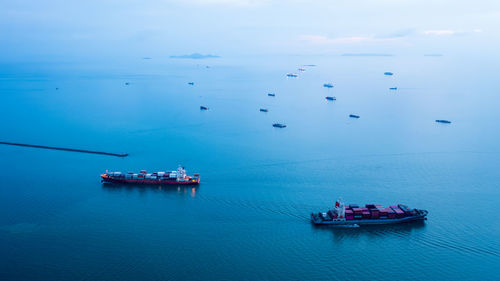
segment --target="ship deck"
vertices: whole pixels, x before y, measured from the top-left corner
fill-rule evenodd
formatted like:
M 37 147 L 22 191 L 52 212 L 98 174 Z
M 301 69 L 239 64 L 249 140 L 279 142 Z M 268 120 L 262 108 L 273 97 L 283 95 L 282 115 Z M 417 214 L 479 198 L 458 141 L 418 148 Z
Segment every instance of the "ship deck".
M 400 218 L 388 219 L 390 218 L 368 219 L 364 219 L 342 220 L 322 220 L 319 216 L 315 214 L 311 214 L 311 220 L 313 224 L 318 225 L 331 225 L 335 226 L 354 225 L 375 225 L 394 224 L 411 222 L 416 221 L 421 221 L 426 219 L 427 211 L 423 210 L 418 210 L 423 213 L 417 215 Z

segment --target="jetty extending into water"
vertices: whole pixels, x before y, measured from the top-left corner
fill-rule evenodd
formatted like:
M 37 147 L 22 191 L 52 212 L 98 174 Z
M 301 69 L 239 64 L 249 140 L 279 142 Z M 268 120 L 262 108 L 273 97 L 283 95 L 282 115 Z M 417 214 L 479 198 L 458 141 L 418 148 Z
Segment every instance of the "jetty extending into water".
M 0 144 L 18 146 L 36 148 L 47 149 L 58 150 L 74 152 L 86 153 L 95 154 L 105 155 L 119 157 L 125 157 L 129 155 L 127 154 L 122 154 L 105 152 L 95 151 L 86 150 L 69 148 L 56 147 L 39 145 L 25 144 L 18 143 L 6 142 L 0 141 Z

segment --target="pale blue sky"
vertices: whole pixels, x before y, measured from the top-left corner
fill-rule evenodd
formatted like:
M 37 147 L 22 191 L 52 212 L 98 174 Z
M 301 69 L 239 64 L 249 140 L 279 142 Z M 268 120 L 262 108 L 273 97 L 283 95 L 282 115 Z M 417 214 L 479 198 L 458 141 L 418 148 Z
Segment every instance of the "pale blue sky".
M 88 0 L 82 1 L 60 0 L 1 0 L 0 11 L 1 60 L 27 59 L 37 57 L 138 56 L 167 56 L 198 52 L 226 56 L 256 54 L 322 54 L 365 53 L 415 54 L 434 53 L 474 53 L 495 54 L 500 44 L 500 0 L 463 1 L 435 0 L 292 0 L 286 1 L 264 0 L 186 0 L 182 1 L 162 0 Z

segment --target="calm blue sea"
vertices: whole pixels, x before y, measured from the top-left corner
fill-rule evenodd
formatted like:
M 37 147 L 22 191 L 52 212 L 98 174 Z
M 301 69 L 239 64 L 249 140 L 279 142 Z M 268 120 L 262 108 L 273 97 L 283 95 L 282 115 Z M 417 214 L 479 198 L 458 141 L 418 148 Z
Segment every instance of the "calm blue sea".
M 164 58 L 23 63 L 0 63 L 0 141 L 67 147 L 131 154 L 125 158 L 0 145 L 0 280 L 445 280 L 498 280 L 500 257 L 500 151 L 498 66 L 487 59 L 456 56 L 428 57 L 418 54 L 386 57 L 328 56 L 284 56 L 234 57 L 200 60 Z M 346 203 L 405 204 L 430 211 L 427 222 L 421 224 L 347 229 L 313 227 L 309 221 L 310 212 L 326 211 L 340 195 Z M 126 171 L 158 171 L 174 169 L 181 163 L 189 173 L 201 173 L 202 183 L 198 188 L 102 186 L 98 175 L 106 170 Z M 272 128 L 274 122 L 288 124 L 284 129 Z M 435 119 L 448 119 L 452 124 L 436 124 Z M 329 81 L 336 86 L 331 90 L 321 86 Z M 287 72 L 299 73 L 298 78 L 286 78 Z M 301 74 L 298 67 L 314 63 Z M 327 102 L 324 96 L 335 96 L 338 100 Z M 348 118 L 349 114 L 359 114 L 359 119 Z M 269 113 L 259 112 L 259 108 L 269 108 Z M 200 104 L 210 108 L 200 112 Z M 382 75 L 389 70 L 394 76 Z

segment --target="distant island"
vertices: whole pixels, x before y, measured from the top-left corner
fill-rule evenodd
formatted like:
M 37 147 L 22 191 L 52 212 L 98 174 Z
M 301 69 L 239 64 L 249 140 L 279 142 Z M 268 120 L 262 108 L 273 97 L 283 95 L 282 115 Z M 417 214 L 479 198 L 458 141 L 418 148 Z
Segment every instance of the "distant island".
M 219 58 L 220 56 L 208 54 L 206 55 L 198 53 L 194 53 L 192 54 L 186 55 L 170 56 L 170 58 L 181 59 L 200 59 L 215 58 Z
M 342 56 L 364 56 L 362 57 L 369 56 L 384 56 L 382 57 L 395 56 L 391 54 L 375 53 L 346 53 L 341 55 Z

